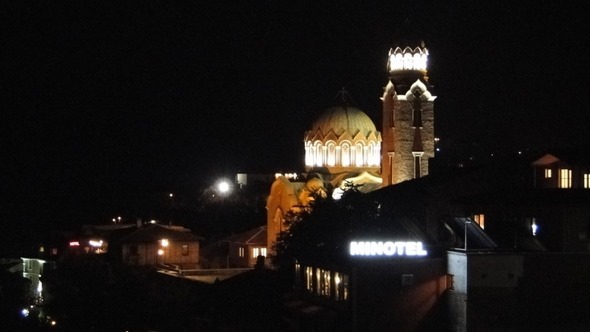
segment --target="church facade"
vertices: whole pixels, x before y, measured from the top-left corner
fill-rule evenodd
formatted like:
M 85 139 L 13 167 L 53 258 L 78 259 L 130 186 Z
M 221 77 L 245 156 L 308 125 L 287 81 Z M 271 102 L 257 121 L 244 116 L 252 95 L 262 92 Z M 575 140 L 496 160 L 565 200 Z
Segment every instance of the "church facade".
M 304 134 L 305 168 L 303 179 L 294 179 L 279 175 L 272 185 L 267 202 L 267 246 L 271 251 L 278 234 L 286 229 L 285 218 L 288 213 L 295 212 L 308 205 L 315 195 L 332 194 L 337 200 L 347 185 L 354 185 L 364 192 L 368 192 L 390 185 L 420 177 L 428 174 L 428 160 L 434 157 L 434 98 L 428 90 L 427 63 L 428 51 L 423 45 L 418 47 L 400 47 L 390 50 L 387 70 L 389 77 L 382 96 L 382 127 L 379 131 L 373 121 L 365 112 L 347 103 L 343 95 L 342 103 L 324 111 Z

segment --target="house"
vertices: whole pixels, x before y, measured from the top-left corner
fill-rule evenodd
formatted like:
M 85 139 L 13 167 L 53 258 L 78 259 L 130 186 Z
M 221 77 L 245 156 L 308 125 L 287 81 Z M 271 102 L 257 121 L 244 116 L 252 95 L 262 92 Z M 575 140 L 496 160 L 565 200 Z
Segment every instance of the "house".
M 266 245 L 267 237 L 267 231 L 266 226 L 260 226 L 235 235 L 230 236 L 213 242 L 202 248 L 201 252 L 202 268 L 212 268 L 216 269 L 223 268 L 254 268 L 260 256 L 267 257 L 267 249 Z
M 151 225 L 140 227 L 128 235 L 120 239 L 123 263 L 134 265 L 147 266 L 166 265 L 181 269 L 193 269 L 199 267 L 200 262 L 199 258 L 200 244 L 202 238 L 191 233 L 190 230 L 181 227 L 171 226 L 165 226 L 157 224 L 151 224 Z
M 222 240 L 228 244 L 228 256 L 229 266 L 235 268 L 247 268 L 254 267 L 256 264 L 259 256 L 266 257 L 267 255 L 267 249 L 266 245 L 267 239 L 267 231 L 266 226 L 261 226 Z
M 590 148 L 580 148 L 576 149 L 563 149 L 545 154 L 530 164 L 534 170 L 534 186 L 537 188 L 586 189 L 590 189 L 590 158 L 588 154 Z

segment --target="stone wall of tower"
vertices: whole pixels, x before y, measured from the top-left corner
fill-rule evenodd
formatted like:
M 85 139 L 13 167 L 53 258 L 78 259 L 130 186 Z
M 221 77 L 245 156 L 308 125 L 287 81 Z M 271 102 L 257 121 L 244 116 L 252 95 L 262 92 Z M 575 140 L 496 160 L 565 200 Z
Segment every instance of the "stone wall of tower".
M 412 153 L 412 148 L 414 144 L 414 137 L 415 129 L 412 127 L 413 123 L 413 112 L 412 103 L 405 100 L 399 100 L 399 99 L 394 102 L 395 107 L 394 112 L 395 121 L 394 134 L 395 153 L 393 159 L 393 165 L 392 184 L 394 184 L 409 180 L 414 178 L 414 157 Z
M 422 167 L 421 172 L 422 176 L 427 175 L 429 171 L 428 161 L 435 157 L 435 148 L 434 117 L 434 103 L 433 99 L 423 103 L 422 106 L 422 125 L 421 134 L 423 150 L 424 151 Z
M 414 105 L 412 101 L 408 100 L 408 96 L 396 94 L 394 85 L 389 81 L 382 98 L 383 104 L 382 155 L 382 170 L 383 186 L 395 184 L 415 178 L 416 174 L 414 152 L 421 154 L 420 176 L 428 175 L 428 160 L 434 157 L 434 99 L 426 89 L 424 84 L 417 82 L 421 92 L 420 98 L 422 101 L 420 106 L 421 112 L 421 126 L 414 128 Z

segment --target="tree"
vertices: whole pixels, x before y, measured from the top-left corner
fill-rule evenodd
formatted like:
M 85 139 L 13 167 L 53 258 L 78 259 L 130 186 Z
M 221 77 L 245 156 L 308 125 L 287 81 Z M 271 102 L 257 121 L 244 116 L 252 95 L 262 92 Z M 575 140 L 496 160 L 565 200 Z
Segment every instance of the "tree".
M 328 262 L 339 261 L 345 258 L 346 251 L 344 247 L 353 236 L 374 234 L 380 232 L 386 224 L 379 214 L 379 204 L 368 195 L 361 193 L 357 186 L 349 185 L 344 192 L 340 200 L 334 200 L 331 195 L 320 196 L 316 195 L 308 208 L 304 208 L 299 213 L 291 212 L 286 215 L 287 230 L 279 234 L 273 248 L 274 253 L 271 257 L 271 261 L 274 266 L 280 269 L 290 270 L 296 259 L 301 259 Z

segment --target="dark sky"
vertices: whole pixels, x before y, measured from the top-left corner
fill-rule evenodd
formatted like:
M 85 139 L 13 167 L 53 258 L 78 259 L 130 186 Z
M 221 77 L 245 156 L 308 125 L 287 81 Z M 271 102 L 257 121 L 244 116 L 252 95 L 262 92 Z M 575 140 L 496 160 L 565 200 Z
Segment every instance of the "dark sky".
M 587 51 L 590 47 L 587 8 L 556 2 L 538 2 L 533 7 L 512 1 L 453 1 L 388 1 L 380 3 L 361 1 L 299 4 L 280 1 L 244 1 L 232 6 L 191 0 L 181 5 L 172 1 L 12 1 L 1 5 L 2 34 L 0 91 L 2 99 L 2 198 L 0 216 L 7 225 L 44 224 L 52 227 L 107 221 L 110 216 L 141 209 L 141 205 L 169 191 L 190 190 L 241 170 L 260 172 L 297 169 L 303 167 L 303 133 L 322 110 L 336 102 L 337 92 L 345 86 L 354 102 L 379 124 L 380 96 L 387 81 L 385 67 L 388 50 L 398 41 L 423 39 L 430 51 L 429 77 L 434 86 L 437 136 L 444 142 L 470 143 L 486 151 L 569 144 L 584 139 L 590 122 L 587 80 L 590 76 Z

